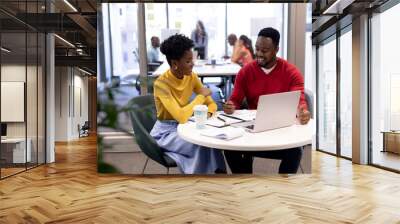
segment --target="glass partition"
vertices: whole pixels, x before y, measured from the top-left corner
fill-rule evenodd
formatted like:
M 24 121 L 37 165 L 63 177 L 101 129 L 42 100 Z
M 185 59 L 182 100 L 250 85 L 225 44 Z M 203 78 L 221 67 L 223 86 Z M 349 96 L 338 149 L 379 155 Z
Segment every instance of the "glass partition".
M 399 98 L 400 94 L 400 71 L 398 59 L 398 53 L 400 49 L 398 42 L 400 34 L 394 27 L 397 27 L 400 20 L 400 3 L 384 12 L 373 16 L 371 20 L 372 46 L 371 56 L 372 60 L 371 89 L 371 109 L 370 113 L 371 119 L 372 154 L 371 156 L 373 164 L 400 171 L 400 102 Z
M 37 166 L 37 151 L 38 147 L 37 134 L 38 130 L 37 129 L 38 125 L 37 124 L 38 120 L 37 118 L 38 114 L 37 107 L 38 90 L 37 86 L 38 82 L 38 67 L 37 65 L 38 61 L 37 48 L 38 36 L 36 32 L 27 32 L 27 49 L 28 55 L 27 60 L 27 80 L 26 95 L 27 127 L 27 146 L 28 154 L 27 167 Z
M 1 103 L 0 107 L 1 115 L 1 133 L 2 135 L 0 147 L 0 178 L 6 177 L 36 166 L 45 162 L 45 71 L 44 67 L 46 58 L 45 45 L 45 35 L 28 24 L 24 23 L 20 18 L 25 18 L 30 13 L 38 13 L 44 10 L 44 1 L 35 1 L 33 2 L 21 1 L 17 3 L 10 1 L 0 3 L 0 7 L 6 6 L 15 9 L 15 14 L 6 14 L 0 11 L 0 18 L 2 21 L 0 24 L 0 40 L 1 54 L 0 59 Z
M 13 32 L 5 33 L 4 31 L 1 35 L 2 56 L 1 57 L 1 121 L 3 126 L 3 130 L 1 144 L 2 168 L 1 175 L 4 177 L 20 172 L 26 169 L 26 158 L 30 163 L 30 150 L 26 151 L 26 103 L 26 83 L 27 67 L 26 63 L 27 57 L 27 50 L 26 46 L 27 36 L 25 32 Z
M 281 35 L 280 45 L 280 49 L 277 56 L 282 57 L 284 51 L 283 47 L 285 46 L 284 32 L 286 32 L 284 29 L 284 9 L 285 11 L 284 4 L 278 3 L 268 4 L 250 3 L 238 3 L 234 4 L 227 4 L 227 29 L 228 35 L 232 33 L 236 34 L 239 39 L 239 35 L 245 35 L 249 37 L 252 41 L 253 47 L 254 48 L 258 33 L 262 28 L 269 27 L 273 27 L 279 31 Z
M 318 72 L 318 143 L 317 149 L 331 153 L 336 154 L 336 88 L 336 39 L 337 38 L 333 37 L 328 41 L 319 46 L 318 51 L 318 56 L 319 58 L 318 63 L 319 67 Z
M 352 157 L 352 36 L 351 27 L 349 27 L 349 30 L 345 33 L 341 35 L 340 40 L 340 118 L 341 126 L 340 138 L 341 146 L 340 148 L 342 156 L 350 158 Z
M 113 73 L 112 74 L 113 77 L 119 77 L 119 80 L 123 83 L 130 79 L 139 75 L 139 55 L 138 44 L 137 21 L 137 4 L 106 4 L 109 11 L 109 28 L 111 44 L 111 53 Z

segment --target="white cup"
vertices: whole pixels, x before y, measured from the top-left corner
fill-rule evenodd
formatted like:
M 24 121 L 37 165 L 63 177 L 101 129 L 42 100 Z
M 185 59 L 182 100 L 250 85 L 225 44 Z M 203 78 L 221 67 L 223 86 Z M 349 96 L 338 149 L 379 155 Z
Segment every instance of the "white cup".
M 196 126 L 197 129 L 201 129 L 205 128 L 205 126 L 207 118 L 208 107 L 205 105 L 196 105 L 194 108 L 194 115 Z

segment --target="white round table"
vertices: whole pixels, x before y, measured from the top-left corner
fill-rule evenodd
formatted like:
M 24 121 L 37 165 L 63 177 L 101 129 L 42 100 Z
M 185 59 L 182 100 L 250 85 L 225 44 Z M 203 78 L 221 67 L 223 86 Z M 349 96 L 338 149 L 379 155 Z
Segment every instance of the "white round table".
M 183 139 L 189 142 L 203 146 L 218 149 L 244 151 L 262 151 L 279 150 L 303 146 L 311 144 L 314 125 L 313 119 L 311 120 L 305 125 L 298 125 L 298 124 L 283 128 L 276 129 L 268 131 L 256 133 L 245 132 L 243 136 L 230 140 L 223 140 L 211 137 L 204 136 L 200 134 L 200 130 L 195 128 L 195 123 L 190 121 L 184 124 L 179 124 L 177 129 L 178 131 L 178 135 Z M 207 126 L 206 129 L 211 129 L 216 127 Z

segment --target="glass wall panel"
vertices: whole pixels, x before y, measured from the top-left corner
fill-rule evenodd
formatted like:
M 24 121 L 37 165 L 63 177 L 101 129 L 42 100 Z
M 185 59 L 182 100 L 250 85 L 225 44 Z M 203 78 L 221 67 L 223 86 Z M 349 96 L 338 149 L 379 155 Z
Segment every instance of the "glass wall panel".
M 393 169 L 400 170 L 400 99 L 400 69 L 398 59 L 398 52 L 400 52 L 400 46 L 398 42 L 400 34 L 394 27 L 397 27 L 400 20 L 400 3 L 392 8 L 380 14 L 374 15 L 371 20 L 372 26 L 372 49 L 371 56 L 372 60 L 371 95 L 371 112 L 372 158 L 372 163 Z
M 112 76 L 118 76 L 122 82 L 134 76 L 135 77 L 139 75 L 139 55 L 138 44 L 137 21 L 137 4 L 122 4 L 103 4 L 109 9 L 109 21 L 104 21 L 108 24 L 109 32 L 110 32 L 109 36 L 111 43 L 111 53 L 113 71 Z
M 340 79 L 340 105 L 341 137 L 340 135 L 341 143 L 341 155 L 350 158 L 352 157 L 352 34 L 351 30 L 341 35 L 340 40 Z
M 227 28 L 228 34 L 233 33 L 237 35 L 238 38 L 241 35 L 246 35 L 252 40 L 254 49 L 255 42 L 257 38 L 258 33 L 262 28 L 269 27 L 273 27 L 279 31 L 281 35 L 280 46 L 281 48 L 277 55 L 282 58 L 283 52 L 283 43 L 285 43 L 284 34 L 284 4 L 278 3 L 269 4 L 251 3 L 237 3 L 235 4 L 228 4 L 227 7 Z
M 37 152 L 38 154 L 38 164 L 44 164 L 45 162 L 45 105 L 45 96 L 46 90 L 45 92 L 46 87 L 45 82 L 46 81 L 45 76 L 45 63 L 46 57 L 45 46 L 46 42 L 45 35 L 39 32 L 38 37 L 38 66 L 37 64 L 38 72 L 37 80 L 38 84 L 37 88 L 38 90 L 38 99 L 37 97 L 38 103 L 37 107 L 38 109 L 38 134 L 37 138 L 38 140 L 37 144 L 38 148 Z
M 30 157 L 30 151 L 26 152 L 26 127 L 25 110 L 26 106 L 25 102 L 26 80 L 27 69 L 26 62 L 26 32 L 3 32 L 1 35 L 1 46 L 3 50 L 1 50 L 1 116 L 2 127 L 1 154 L 2 168 L 1 172 L 2 178 L 16 173 L 25 170 L 25 166 L 26 158 Z
M 0 177 L 3 178 L 36 166 L 39 163 L 45 163 L 45 80 L 44 76 L 45 70 L 44 66 L 46 57 L 45 46 L 45 35 L 41 33 L 33 27 L 20 21 L 25 19 L 26 13 L 41 13 L 45 11 L 44 1 L 9 1 L 0 3 L 0 7 L 6 7 L 10 10 L 14 10 L 15 18 L 12 14 L 7 14 L 0 13 L 0 34 L 1 56 L 0 58 L 1 74 L 0 78 L 1 82 L 1 109 L 2 136 L 0 148 Z M 38 17 L 34 16 L 30 19 L 38 19 Z
M 37 32 L 28 31 L 27 36 L 27 67 L 26 96 L 26 100 L 27 122 L 26 120 L 27 128 L 27 150 L 31 152 L 27 154 L 28 158 L 27 163 L 28 168 L 37 165 L 38 149 L 37 133 L 38 121 L 37 117 L 38 115 L 38 99 L 38 92 L 37 83 L 38 69 L 37 65 L 38 61 L 38 51 L 37 47 L 38 43 L 38 37 Z
M 165 38 L 165 34 L 168 33 L 167 27 L 167 21 L 168 21 L 166 13 L 167 11 L 167 4 L 165 3 L 146 3 L 145 6 L 146 35 L 146 39 L 147 49 L 149 49 L 151 45 L 151 37 L 155 36 L 161 39 L 159 40 L 162 41 L 164 40 L 160 38 Z M 160 61 L 164 60 L 163 59 L 163 54 L 160 53 L 159 58 Z
M 208 44 L 206 58 L 213 59 L 219 59 L 225 54 L 225 4 L 221 3 L 183 3 L 170 3 L 168 6 L 170 29 L 174 29 L 187 36 L 190 38 L 192 32 L 196 27 L 197 21 L 201 20 L 208 35 Z
M 231 32 L 238 36 L 245 35 L 252 39 L 254 46 L 257 36 L 260 29 L 271 25 L 281 32 L 281 43 L 284 43 L 284 35 L 283 31 L 284 23 L 284 4 L 242 3 L 229 4 L 219 3 L 187 3 L 183 4 L 175 3 L 146 3 L 146 35 L 147 45 L 150 45 L 150 38 L 157 35 L 162 41 L 171 34 L 177 33 L 181 33 L 189 37 L 196 26 L 198 20 L 202 21 L 208 34 L 208 58 L 213 58 L 218 59 L 225 55 L 225 48 L 227 44 L 226 38 Z M 232 47 L 228 46 L 228 55 L 231 55 Z M 283 55 L 281 50 L 277 55 Z
M 336 38 L 332 36 L 332 40 L 319 46 L 318 53 L 318 64 L 319 68 L 318 73 L 318 149 L 332 153 L 336 153 Z

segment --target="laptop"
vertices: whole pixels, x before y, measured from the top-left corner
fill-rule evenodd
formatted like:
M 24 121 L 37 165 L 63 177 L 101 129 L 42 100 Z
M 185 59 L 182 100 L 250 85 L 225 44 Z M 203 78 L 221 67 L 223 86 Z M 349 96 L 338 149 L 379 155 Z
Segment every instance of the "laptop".
M 296 123 L 296 117 L 297 109 L 299 102 L 301 91 L 290 91 L 292 92 L 287 92 L 265 95 L 260 96 L 258 103 L 256 116 L 255 120 L 247 122 L 232 124 L 232 126 L 245 128 L 247 131 L 256 133 L 279 128 L 290 126 Z

